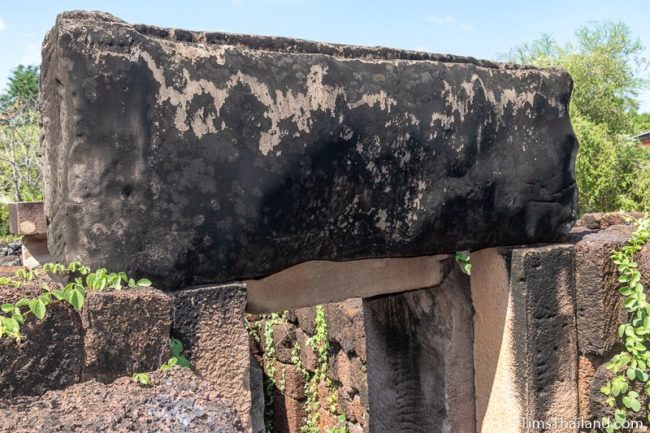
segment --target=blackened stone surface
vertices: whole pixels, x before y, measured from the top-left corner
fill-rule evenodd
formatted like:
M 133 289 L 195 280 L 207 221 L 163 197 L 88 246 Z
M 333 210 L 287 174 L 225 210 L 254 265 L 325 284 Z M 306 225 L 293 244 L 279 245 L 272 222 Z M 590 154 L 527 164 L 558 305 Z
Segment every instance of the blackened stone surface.
M 567 112 L 572 83 L 568 73 L 454 57 L 377 48 L 350 47 L 285 39 L 182 31 L 130 25 L 105 13 L 70 12 L 62 14 L 44 42 L 42 72 L 46 214 L 49 221 L 49 246 L 55 260 L 75 260 L 152 277 L 159 287 L 174 288 L 184 285 L 262 276 L 306 260 L 421 255 L 499 245 L 554 241 L 569 229 L 574 219 L 576 198 L 574 159 L 577 145 Z
M 473 323 L 474 331 L 473 337 L 477 424 L 479 431 L 488 432 L 506 431 L 516 433 L 538 431 L 574 432 L 578 430 L 558 425 L 556 429 L 532 428 L 530 422 L 534 420 L 575 420 L 578 415 L 578 354 L 575 309 L 575 257 L 573 244 L 557 244 L 522 248 L 496 248 L 483 250 L 472 254 L 471 290 L 474 309 Z

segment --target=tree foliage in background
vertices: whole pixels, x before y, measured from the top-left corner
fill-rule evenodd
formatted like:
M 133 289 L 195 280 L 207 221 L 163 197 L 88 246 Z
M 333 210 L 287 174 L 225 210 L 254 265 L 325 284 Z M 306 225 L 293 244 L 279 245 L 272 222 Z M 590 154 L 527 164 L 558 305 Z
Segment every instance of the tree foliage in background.
M 3 113 L 8 109 L 10 112 L 12 106 L 18 101 L 29 106 L 34 111 L 37 107 L 39 92 L 39 67 L 35 66 L 28 66 L 20 65 L 13 70 L 9 80 L 8 87 L 5 93 L 0 96 L 0 109 Z
M 38 67 L 20 65 L 12 72 L 7 89 L 0 97 L 0 194 L 3 202 L 38 200 L 42 198 L 42 189 L 41 148 L 39 134 L 38 98 L 39 90 L 39 71 Z M 6 207 L 0 210 L 0 235 L 7 235 Z
M 634 127 L 634 133 L 639 134 L 650 131 L 650 113 L 635 113 L 632 120 Z
M 646 125 L 650 127 L 650 115 L 638 113 L 637 95 L 646 83 L 643 78 L 647 65 L 646 59 L 642 57 L 643 47 L 625 24 L 618 22 L 590 23 L 576 30 L 575 42 L 559 45 L 553 37 L 545 35 L 538 40 L 514 49 L 504 57 L 510 61 L 546 67 L 563 67 L 573 76 L 574 84 L 570 112 L 574 129 L 580 145 L 576 163 L 577 179 L 580 195 L 581 212 L 624 210 L 650 210 L 650 149 L 639 146 L 632 136 L 641 132 Z

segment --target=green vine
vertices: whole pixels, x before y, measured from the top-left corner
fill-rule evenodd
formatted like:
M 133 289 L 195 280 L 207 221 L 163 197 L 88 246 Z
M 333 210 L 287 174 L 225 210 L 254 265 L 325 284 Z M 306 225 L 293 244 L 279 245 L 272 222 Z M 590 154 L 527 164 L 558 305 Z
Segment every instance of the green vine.
M 650 352 L 647 345 L 650 341 L 650 305 L 647 301 L 645 290 L 641 281 L 642 277 L 635 259 L 636 254 L 640 252 L 650 237 L 650 219 L 646 217 L 637 221 L 637 227 L 627 245 L 612 253 L 611 258 L 618 268 L 620 285 L 617 290 L 624 298 L 623 306 L 628 313 L 629 322 L 621 324 L 618 329 L 618 334 L 625 346 L 625 350 L 617 354 L 606 364 L 606 368 L 612 371 L 616 375 L 599 390 L 607 397 L 606 403 L 614 409 L 614 423 L 607 418 L 603 418 L 602 423 L 605 427 L 607 433 L 612 433 L 622 430 L 629 417 L 628 410 L 637 413 L 641 411 L 638 389 L 642 387 L 650 401 L 650 383 L 647 371 L 650 364 Z M 650 411 L 646 418 L 650 421 Z M 633 386 L 638 383 L 638 387 Z
M 306 369 L 300 358 L 300 344 L 294 339 L 291 354 L 291 362 L 303 375 L 306 399 L 305 404 L 306 417 L 301 428 L 301 433 L 318 433 L 319 411 L 322 405 L 337 419 L 338 425 L 334 427 L 325 429 L 325 433 L 348 433 L 345 416 L 337 414 L 338 398 L 335 387 L 327 376 L 327 370 L 330 348 L 327 323 L 323 306 L 316 306 L 315 311 L 315 334 L 307 339 L 307 347 L 313 351 L 317 359 L 317 366 L 313 372 Z M 273 432 L 274 389 L 284 391 L 284 370 L 277 380 L 275 363 L 276 349 L 274 345 L 273 330 L 275 325 L 287 323 L 287 311 L 279 314 L 261 315 L 259 322 L 263 321 L 263 325 L 245 320 L 250 337 L 262 344 L 264 352 L 263 356 L 265 377 L 264 387 L 265 401 L 265 425 L 268 432 Z M 318 385 L 322 382 L 328 387 L 328 393 L 327 402 L 320 402 L 318 396 Z
M 121 290 L 124 285 L 131 287 L 141 286 L 146 288 L 152 283 L 147 279 L 134 280 L 122 272 L 118 273 L 109 273 L 103 268 L 92 271 L 87 267 L 75 261 L 67 266 L 56 263 L 48 263 L 43 266 L 42 271 L 57 274 L 66 274 L 77 277 L 62 288 L 51 289 L 48 284 L 43 283 L 42 292 L 39 296 L 31 298 L 23 298 L 14 303 L 5 303 L 0 306 L 0 338 L 5 337 L 15 338 L 18 342 L 24 337 L 21 333 L 21 328 L 27 316 L 32 315 L 40 320 L 44 319 L 48 306 L 63 302 L 71 305 L 76 311 L 80 311 L 84 305 L 87 290 L 102 291 L 108 289 Z M 20 269 L 15 272 L 15 277 L 0 277 L 0 285 L 12 285 L 17 288 L 41 275 L 41 271 L 37 269 L 32 270 Z
M 186 357 L 183 356 L 184 347 L 181 341 L 172 337 L 170 339 L 169 346 L 171 357 L 159 367 L 159 370 L 166 372 L 171 370 L 175 366 L 190 368 L 190 364 Z M 132 380 L 143 386 L 150 386 L 151 382 L 147 373 L 141 372 L 137 372 L 132 375 Z
M 256 341 L 263 344 L 263 360 L 264 380 L 263 384 L 264 394 L 264 403 L 265 407 L 264 412 L 265 427 L 267 432 L 274 432 L 274 412 L 275 392 L 276 386 L 281 392 L 284 388 L 284 372 L 279 382 L 276 382 L 276 376 L 275 363 L 276 351 L 274 343 L 274 333 L 273 329 L 275 325 L 285 323 L 286 319 L 286 312 L 281 313 L 263 314 L 260 318 L 263 322 L 263 327 L 258 323 L 251 324 L 246 318 L 245 323 L 250 336 Z
M 455 258 L 461 269 L 466 275 L 471 275 L 471 267 L 472 269 L 471 261 L 471 257 L 469 251 L 459 251 L 455 253 Z
M 128 277 L 124 272 L 109 273 L 104 267 L 93 271 L 88 267 L 78 262 L 73 262 L 66 266 L 59 263 L 47 263 L 43 265 L 42 270 L 37 269 L 29 270 L 22 268 L 17 270 L 14 277 L 0 277 L 0 285 L 8 285 L 18 288 L 24 283 L 33 281 L 37 277 L 41 276 L 42 272 L 54 274 L 66 274 L 75 279 L 62 287 L 52 289 L 46 282 L 42 286 L 42 292 L 39 296 L 31 298 L 23 298 L 14 303 L 6 303 L 1 305 L 0 324 L 0 338 L 5 336 L 20 340 L 25 337 L 20 332 L 25 320 L 30 314 L 39 320 L 45 319 L 48 306 L 63 302 L 71 305 L 75 311 L 79 311 L 83 308 L 87 292 L 91 291 L 120 290 L 125 287 L 150 287 L 152 282 L 145 278 L 137 280 Z M 170 350 L 171 356 L 159 369 L 163 371 L 170 371 L 174 366 L 191 367 L 188 361 L 182 354 L 184 349 L 181 340 L 170 338 Z M 151 382 L 147 373 L 136 372 L 132 376 L 133 380 L 143 386 L 150 386 Z
M 304 424 L 301 428 L 301 433 L 318 433 L 318 423 L 320 416 L 318 412 L 323 402 L 320 402 L 318 396 L 318 387 L 319 383 L 323 382 L 327 388 L 328 393 L 326 409 L 337 419 L 339 425 L 335 427 L 326 429 L 325 433 L 349 433 L 344 415 L 338 414 L 338 396 L 330 378 L 327 375 L 327 369 L 330 350 L 329 335 L 324 306 L 320 305 L 315 307 L 315 330 L 314 335 L 307 340 L 307 344 L 315 353 L 317 360 L 317 365 L 313 373 L 299 366 L 305 379 L 306 411 L 307 417 Z M 299 352 L 296 357 L 299 362 Z M 294 346 L 296 348 L 299 350 L 299 346 Z

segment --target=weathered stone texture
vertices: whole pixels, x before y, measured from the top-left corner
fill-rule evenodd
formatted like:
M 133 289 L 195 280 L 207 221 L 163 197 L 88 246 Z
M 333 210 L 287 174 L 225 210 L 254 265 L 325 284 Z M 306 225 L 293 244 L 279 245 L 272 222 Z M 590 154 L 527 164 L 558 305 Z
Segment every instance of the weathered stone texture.
M 584 227 L 584 228 L 592 230 L 603 230 L 612 226 L 620 226 L 624 225 L 631 226 L 634 220 L 641 218 L 644 214 L 641 212 L 600 212 L 596 213 L 592 213 L 584 214 L 580 219 L 576 221 L 576 228 Z
M 49 305 L 44 320 L 37 320 L 30 314 L 21 330 L 25 337 L 19 342 L 6 337 L 0 339 L 0 398 L 40 395 L 50 390 L 62 389 L 79 382 L 94 379 L 105 383 L 133 373 L 157 369 L 168 356 L 169 337 L 171 329 L 171 298 L 156 289 L 140 288 L 120 291 L 88 292 L 84 307 L 80 313 L 64 303 Z M 17 288 L 10 285 L 0 286 L 0 303 L 15 302 L 21 298 L 38 296 L 42 291 L 42 284 L 46 284 L 52 288 L 59 288 L 58 284 L 46 277 L 39 277 Z M 13 275 L 16 268 L 0 269 L 0 275 Z
M 228 397 L 247 431 L 252 429 L 251 413 L 252 407 L 250 365 L 249 338 L 244 325 L 244 316 L 246 304 L 246 292 L 244 286 L 234 284 L 219 286 L 205 286 L 181 291 L 175 294 L 173 322 L 173 334 L 185 344 L 185 354 L 197 373 L 214 384 L 222 396 Z
M 44 264 L 50 262 L 50 257 L 47 245 L 47 235 L 36 234 L 38 235 L 25 235 L 22 237 L 21 258 L 21 264 L 29 269 L 33 269 L 43 265 Z
M 51 389 L 60 389 L 78 382 L 81 377 L 83 362 L 83 332 L 80 318 L 74 310 L 64 305 L 54 305 L 49 307 L 45 319 L 40 321 L 29 315 L 21 330 L 25 338 L 18 342 L 6 337 L 0 338 L 0 399 L 26 395 L 39 395 Z M 41 283 L 46 281 L 39 280 L 18 289 L 6 286 L 0 287 L 0 303 L 16 302 L 23 297 L 38 296 L 41 292 Z
M 475 311 L 474 322 L 474 356 L 476 393 L 477 433 L 489 433 L 500 431 L 519 433 L 536 431 L 527 423 L 537 420 L 576 420 L 578 413 L 578 385 L 577 372 L 578 358 L 575 313 L 574 252 L 572 244 L 514 249 L 485 249 L 472 254 L 472 299 Z M 559 428 L 553 431 L 573 432 L 577 430 Z
M 84 332 L 84 353 L 83 380 L 95 379 L 101 382 L 109 382 L 119 377 L 137 372 L 155 370 L 169 358 L 169 342 L 172 318 L 172 298 L 159 290 L 148 288 L 138 288 L 128 290 L 101 292 L 89 292 L 81 315 Z
M 12 234 L 25 235 L 32 235 L 47 234 L 47 224 L 43 209 L 43 202 L 19 202 L 9 204 L 8 208 L 9 216 L 9 229 Z
M 593 418 L 590 407 L 592 398 L 591 389 L 593 383 L 597 368 L 603 363 L 602 358 L 594 356 L 584 355 L 580 355 L 578 362 L 578 385 L 579 407 L 579 414 L 581 419 L 588 420 Z
M 627 314 L 622 306 L 622 298 L 617 290 L 619 284 L 616 265 L 612 261 L 610 257 L 613 251 L 622 247 L 630 238 L 633 228 L 620 225 L 616 225 L 605 230 L 584 234 L 575 245 L 576 257 L 576 289 L 578 337 L 579 350 L 584 354 L 603 356 L 611 351 L 613 347 L 619 340 L 617 333 L 618 325 L 627 319 Z
M 9 223 L 9 229 L 12 234 L 22 235 L 22 249 L 20 264 L 30 269 L 35 268 L 49 261 L 49 252 L 47 246 L 47 223 L 43 208 L 43 201 L 37 202 L 24 202 L 12 203 L 8 205 Z
M 196 376 L 189 369 L 177 368 L 169 372 L 150 372 L 153 387 L 141 387 L 126 376 L 108 385 L 92 381 L 72 386 L 62 391 L 51 391 L 40 397 L 9 400 L 0 399 L 0 431 L 6 432 L 27 433 L 74 432 L 80 433 L 97 432 L 180 433 L 246 433 L 236 412 L 230 406 L 228 396 L 221 395 L 219 390 L 215 385 Z
M 553 241 L 568 231 L 575 217 L 576 188 L 573 164 L 577 145 L 567 113 L 572 81 L 565 71 L 499 64 L 467 58 L 376 48 L 361 48 L 283 39 L 193 32 L 132 25 L 103 13 L 71 12 L 61 14 L 44 42 L 41 84 L 44 145 L 45 212 L 49 220 L 49 246 L 55 260 L 75 260 L 150 277 L 166 288 L 258 277 L 307 260 L 425 255 L 498 245 Z
M 251 353 L 250 362 L 251 367 L 250 370 L 251 406 L 251 425 L 253 433 L 266 433 L 264 418 L 265 399 L 264 392 L 264 373 L 262 367 Z
M 368 356 L 368 382 L 370 413 L 369 424 L 371 433 L 395 432 L 414 433 L 462 432 L 471 433 L 475 431 L 474 378 L 472 350 L 472 310 L 470 296 L 469 278 L 452 262 L 453 270 L 441 286 L 395 295 L 389 295 L 363 300 Z

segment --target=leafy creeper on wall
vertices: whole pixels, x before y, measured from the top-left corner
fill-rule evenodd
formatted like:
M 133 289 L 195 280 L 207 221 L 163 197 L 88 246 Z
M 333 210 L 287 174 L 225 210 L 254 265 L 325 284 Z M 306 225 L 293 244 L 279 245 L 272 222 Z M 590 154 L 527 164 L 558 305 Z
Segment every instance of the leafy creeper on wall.
M 613 356 L 605 367 L 616 375 L 599 390 L 607 397 L 607 404 L 614 409 L 614 422 L 604 417 L 602 421 L 607 433 L 613 433 L 621 430 L 630 417 L 628 410 L 637 413 L 643 409 L 638 391 L 641 387 L 650 401 L 650 385 L 648 371 L 650 364 L 650 308 L 635 257 L 643 248 L 650 237 L 650 218 L 646 217 L 637 221 L 637 227 L 627 245 L 612 253 L 611 258 L 618 268 L 620 285 L 618 291 L 624 298 L 623 306 L 628 313 L 629 322 L 619 325 L 618 334 L 625 346 L 623 351 Z M 650 403 L 648 403 L 647 420 L 650 421 Z
M 1 305 L 0 324 L 0 338 L 6 336 L 20 341 L 23 337 L 21 327 L 25 322 L 25 318 L 31 314 L 41 321 L 45 317 L 48 306 L 60 303 L 66 303 L 72 306 L 76 311 L 80 311 L 84 305 L 87 291 L 103 291 L 108 289 L 121 290 L 125 285 L 130 288 L 151 286 L 151 282 L 147 279 L 134 280 L 122 272 L 118 273 L 110 273 L 103 267 L 92 272 L 88 267 L 74 261 L 67 266 L 57 263 L 48 263 L 43 266 L 42 271 L 21 269 L 17 270 L 14 278 L 8 277 L 0 277 L 0 284 L 20 287 L 22 283 L 30 282 L 43 271 L 55 274 L 65 274 L 76 277 L 62 288 L 52 289 L 43 282 L 42 292 L 39 296 L 32 298 L 23 298 L 14 303 L 6 303 Z
M 170 340 L 169 345 L 171 356 L 168 360 L 159 367 L 159 370 L 166 372 L 171 370 L 176 366 L 187 368 L 192 368 L 186 357 L 183 356 L 184 347 L 181 341 L 172 337 Z M 137 372 L 132 375 L 132 380 L 142 386 L 151 386 L 151 382 L 147 373 L 143 372 Z

